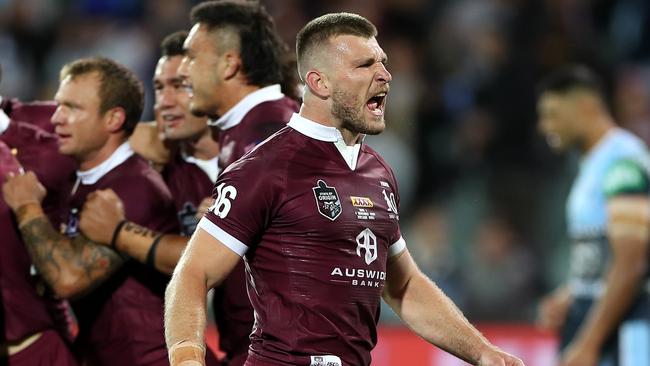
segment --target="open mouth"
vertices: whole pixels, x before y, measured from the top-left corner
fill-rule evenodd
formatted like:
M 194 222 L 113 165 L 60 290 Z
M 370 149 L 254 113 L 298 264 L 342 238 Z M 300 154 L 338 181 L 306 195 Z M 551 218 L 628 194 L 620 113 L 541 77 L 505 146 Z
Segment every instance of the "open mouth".
M 387 92 L 382 92 L 370 98 L 366 104 L 368 109 L 373 115 L 377 116 L 381 116 L 384 114 L 386 97 L 387 97 Z

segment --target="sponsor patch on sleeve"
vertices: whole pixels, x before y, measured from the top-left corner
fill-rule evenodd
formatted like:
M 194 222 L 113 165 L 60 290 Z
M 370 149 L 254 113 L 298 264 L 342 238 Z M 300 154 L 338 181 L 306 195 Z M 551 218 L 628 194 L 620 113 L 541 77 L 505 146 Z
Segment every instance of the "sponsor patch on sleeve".
M 604 182 L 604 189 L 605 195 L 609 198 L 617 195 L 626 194 L 641 194 L 650 192 L 650 182 L 646 171 L 637 161 L 626 159 L 617 162 L 607 171 Z

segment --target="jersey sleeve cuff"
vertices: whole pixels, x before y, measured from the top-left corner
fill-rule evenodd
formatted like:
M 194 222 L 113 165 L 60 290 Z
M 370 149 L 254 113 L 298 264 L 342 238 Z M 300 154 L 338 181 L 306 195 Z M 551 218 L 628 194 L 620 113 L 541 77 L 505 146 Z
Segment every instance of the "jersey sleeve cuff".
M 204 217 L 199 221 L 198 226 L 209 234 L 216 239 L 222 243 L 231 250 L 236 253 L 240 256 L 243 256 L 247 251 L 249 247 L 216 225 L 211 221 L 205 217 Z
M 405 241 L 402 236 L 397 241 L 389 246 L 388 251 L 388 256 L 391 257 L 401 253 L 406 247 L 406 245 Z

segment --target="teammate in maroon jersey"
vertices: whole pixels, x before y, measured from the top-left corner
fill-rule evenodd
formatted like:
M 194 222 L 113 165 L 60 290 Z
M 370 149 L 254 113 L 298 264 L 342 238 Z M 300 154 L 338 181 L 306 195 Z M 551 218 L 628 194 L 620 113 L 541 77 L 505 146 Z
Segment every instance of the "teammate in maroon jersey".
M 197 5 L 192 11 L 191 18 L 194 25 L 185 43 L 185 58 L 180 72 L 186 74 L 193 93 L 190 106 L 193 113 L 200 115 L 207 115 L 215 120 L 211 123 L 219 129 L 218 137 L 221 150 L 219 157 L 220 168 L 224 169 L 273 133 L 285 126 L 292 114 L 298 110 L 296 101 L 282 93 L 282 84 L 286 76 L 282 71 L 286 47 L 277 34 L 272 20 L 261 5 L 252 2 L 212 1 Z M 284 90 L 292 88 L 288 82 Z
M 2 233 L 2 244 L 0 248 L 0 295 L 1 303 L 0 323 L 3 327 L 0 347 L 3 351 L 0 357 L 0 364 L 29 366 L 39 364 L 73 366 L 77 364 L 57 330 L 55 322 L 48 310 L 51 301 L 39 289 L 37 278 L 30 273 L 31 261 L 9 208 L 4 201 L 0 199 L 0 233 Z M 48 120 L 54 108 L 44 103 L 32 104 L 23 104 L 16 100 L 0 102 L 0 149 L 0 181 L 4 181 L 9 174 L 19 174 L 23 168 L 36 171 L 47 186 L 58 185 L 60 178 L 72 172 L 70 161 L 52 156 L 54 164 L 58 163 L 58 172 L 48 169 L 41 159 L 34 159 L 33 150 L 38 149 L 42 153 L 56 151 L 56 141 L 55 136 L 37 127 L 45 115 Z M 48 210 L 55 217 L 55 210 Z
M 220 148 L 219 162 L 221 171 L 254 148 L 258 144 L 286 125 L 292 114 L 298 110 L 297 103 L 285 94 L 293 93 L 296 85 L 285 67 L 287 48 L 278 35 L 272 20 L 263 7 L 254 2 L 228 1 L 213 1 L 200 4 L 193 8 L 191 15 L 193 26 L 185 43 L 185 56 L 181 70 L 187 77 L 193 93 L 190 106 L 194 114 L 211 116 L 217 129 Z M 230 365 L 243 365 L 248 353 L 249 335 L 253 326 L 253 313 L 245 288 L 244 262 L 240 260 L 237 265 L 216 290 L 214 300 L 214 311 L 222 338 L 221 347 L 236 348 L 237 356 Z M 221 323 L 236 324 L 235 328 L 222 328 Z
M 377 340 L 376 325 L 379 318 L 379 301 L 382 296 L 414 331 L 428 341 L 473 364 L 488 365 L 524 365 L 521 361 L 490 344 L 462 315 L 449 299 L 420 272 L 407 250 L 399 228 L 399 198 L 394 174 L 381 157 L 362 142 L 363 135 L 383 132 L 385 103 L 391 77 L 385 66 L 386 56 L 375 39 L 376 28 L 359 15 L 341 13 L 326 15 L 309 22 L 297 36 L 298 71 L 308 87 L 300 114 L 294 115 L 289 125 L 225 170 L 217 182 L 214 205 L 200 222 L 175 272 L 166 294 L 166 337 L 172 365 L 189 365 L 202 357 L 202 331 L 205 321 L 204 296 L 210 285 L 222 281 L 243 255 L 245 260 L 249 295 L 257 316 L 246 365 L 370 365 L 370 352 Z
M 208 115 L 214 118 L 221 117 L 217 122 L 220 146 L 224 144 L 219 156 L 220 167 L 225 167 L 249 151 L 257 144 L 284 126 L 298 107 L 297 103 L 282 92 L 291 93 L 295 91 L 296 81 L 286 67 L 286 48 L 277 34 L 270 17 L 260 5 L 252 2 L 217 1 L 200 4 L 192 10 L 193 31 L 185 43 L 188 55 L 179 73 L 187 73 L 193 92 L 191 108 L 197 115 Z M 242 261 L 228 278 L 215 291 L 214 304 L 220 338 L 220 348 L 227 353 L 226 364 L 232 366 L 242 365 L 247 357 L 250 331 L 253 325 L 253 310 L 248 299 L 245 286 L 244 265 Z M 165 251 L 152 247 L 150 238 L 144 236 L 138 226 L 130 222 L 113 234 L 118 244 L 136 251 L 155 253 L 157 269 L 172 271 L 181 255 L 169 256 L 172 251 Z M 110 221 L 118 223 L 120 215 L 116 209 L 114 196 L 107 192 L 100 195 L 94 210 L 95 218 L 82 216 L 82 228 L 99 241 L 108 242 L 112 232 L 101 225 L 109 215 L 114 218 Z M 188 238 L 165 234 L 158 244 L 161 248 L 173 242 L 176 247 L 186 244 Z M 210 66 L 213 60 L 233 57 L 237 59 L 235 67 L 225 70 Z M 225 38 L 230 42 L 224 45 L 220 42 Z
M 218 143 L 213 140 L 205 117 L 196 117 L 189 112 L 189 92 L 177 70 L 183 56 L 183 43 L 187 35 L 187 31 L 180 31 L 167 36 L 161 44 L 161 55 L 154 74 L 154 84 L 156 101 L 154 107 L 156 122 L 162 129 L 165 136 L 165 149 L 170 149 L 171 157 L 162 167 L 162 175 L 172 194 L 180 227 L 180 235 L 166 235 L 155 248 L 151 248 L 152 242 L 150 236 L 142 227 L 132 222 L 117 226 L 124 219 L 123 204 L 113 191 L 98 191 L 87 200 L 81 213 L 80 226 L 83 233 L 96 242 L 109 245 L 114 236 L 116 245 L 125 253 L 145 261 L 149 259 L 156 268 L 165 273 L 171 274 L 189 237 L 193 232 L 200 217 L 197 213 L 206 200 L 212 202 L 212 189 L 218 172 L 217 157 L 219 150 Z M 140 146 L 132 146 L 136 152 L 142 152 L 145 157 L 156 153 L 149 148 L 155 144 L 163 143 L 156 134 L 147 132 L 151 138 L 137 141 Z M 157 130 L 159 126 L 139 125 L 135 130 L 153 128 Z M 121 231 L 112 234 L 116 228 Z M 140 257 L 138 253 L 148 253 Z M 141 146 L 145 142 L 150 146 Z
M 79 322 L 80 332 L 76 342 L 77 350 L 86 363 L 100 365 L 168 365 L 162 330 L 163 307 L 162 294 L 167 279 L 153 269 L 136 262 L 108 247 L 96 244 L 78 233 L 78 214 L 88 194 L 97 189 L 111 188 L 124 200 L 127 217 L 158 231 L 177 230 L 171 196 L 160 176 L 150 168 L 145 160 L 134 154 L 126 141 L 139 119 L 143 102 L 142 86 L 133 73 L 109 59 L 96 58 L 79 60 L 65 66 L 61 73 L 61 83 L 55 97 L 58 107 L 52 118 L 59 141 L 58 151 L 62 154 L 74 157 L 78 164 L 77 181 L 69 190 L 66 223 L 62 234 L 56 231 L 44 215 L 40 204 L 45 191 L 32 172 L 12 177 L 3 185 L 3 196 L 16 215 L 22 236 L 38 271 L 59 296 L 74 299 L 73 306 Z

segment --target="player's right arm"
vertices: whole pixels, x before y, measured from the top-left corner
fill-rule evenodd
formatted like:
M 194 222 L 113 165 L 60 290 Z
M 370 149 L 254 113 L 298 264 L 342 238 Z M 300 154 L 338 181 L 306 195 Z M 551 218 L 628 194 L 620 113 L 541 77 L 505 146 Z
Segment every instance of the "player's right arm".
M 129 138 L 129 142 L 134 151 L 141 156 L 155 164 L 165 164 L 170 161 L 171 156 L 170 152 L 161 138 L 161 133 L 155 121 L 148 122 L 141 122 L 137 124 L 135 129 Z
M 41 185 L 33 172 L 28 172 L 24 174 L 9 177 L 2 188 L 5 201 L 10 208 L 14 211 L 21 234 L 33 262 L 39 272 L 58 296 L 65 298 L 75 297 L 91 290 L 100 284 L 124 264 L 124 259 L 117 253 L 109 248 L 98 245 L 82 235 L 71 238 L 66 237 L 55 230 L 43 211 L 41 203 L 45 195 L 45 188 Z
M 171 274 L 176 266 L 181 255 L 187 244 L 189 237 L 178 235 L 161 233 L 150 229 L 131 221 L 126 220 L 122 201 L 112 189 L 98 190 L 89 194 L 80 215 L 80 229 L 87 237 L 96 242 L 112 247 L 118 251 L 124 253 L 142 263 L 150 265 L 162 273 Z
M 171 366 L 188 365 L 204 365 L 205 351 L 204 332 L 206 324 L 206 298 L 208 289 L 222 282 L 241 259 L 240 255 L 236 253 L 204 230 L 199 226 L 190 240 L 175 270 L 166 291 L 165 300 L 165 335 Z
M 464 360 L 474 365 L 487 366 L 524 366 L 523 362 L 517 358 L 502 351 L 493 345 L 475 328 L 468 321 L 448 297 L 429 279 L 420 271 L 406 248 L 400 253 L 390 258 L 387 267 L 387 278 L 382 297 L 400 317 L 414 332 L 427 341 Z

